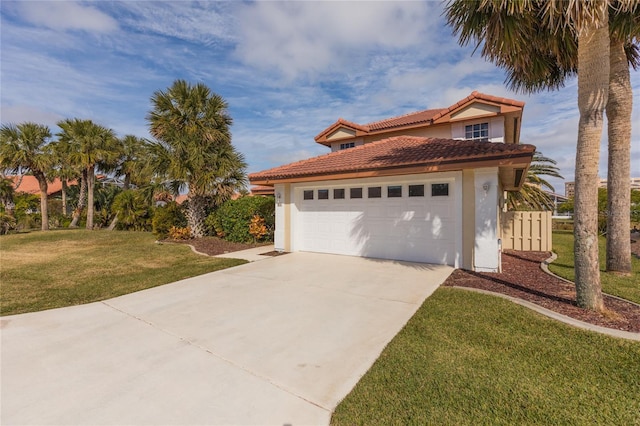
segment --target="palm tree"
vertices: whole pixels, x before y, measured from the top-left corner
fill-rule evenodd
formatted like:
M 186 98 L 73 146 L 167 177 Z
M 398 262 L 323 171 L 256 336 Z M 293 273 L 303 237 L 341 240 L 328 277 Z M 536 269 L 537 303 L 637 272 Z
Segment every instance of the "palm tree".
M 606 111 L 608 122 L 608 173 L 607 182 L 608 204 L 606 247 L 606 271 L 627 275 L 631 274 L 631 248 L 629 230 L 631 226 L 629 213 L 631 204 L 630 193 L 631 120 L 633 91 L 631 87 L 629 65 L 636 68 L 639 62 L 637 46 L 626 42 L 626 35 L 635 32 L 636 38 L 640 39 L 640 4 L 636 3 L 632 12 L 613 14 L 610 20 L 610 75 Z
M 204 235 L 205 229 L 204 224 L 207 208 L 211 206 L 212 198 L 224 199 L 228 194 L 245 185 L 246 179 L 245 172 L 246 164 L 242 155 L 235 150 L 231 143 L 231 135 L 229 130 L 232 120 L 227 111 L 227 104 L 221 96 L 211 92 L 206 85 L 199 83 L 192 85 L 183 80 L 177 80 L 165 92 L 156 90 L 151 99 L 153 108 L 147 116 L 151 135 L 156 139 L 150 146 L 153 169 L 162 179 L 175 182 L 188 189 L 187 218 L 193 237 L 200 237 Z
M 609 82 L 609 6 L 617 13 L 632 13 L 636 6 L 631 2 L 624 2 L 536 1 L 510 2 L 485 0 L 480 2 L 453 1 L 447 7 L 448 21 L 460 35 L 460 44 L 466 44 L 472 39 L 484 44 L 482 54 L 506 70 L 510 86 L 531 91 L 561 87 L 566 77 L 574 72 L 578 73 L 578 105 L 581 117 L 579 126 L 576 159 L 576 224 L 574 228 L 577 301 L 580 306 L 596 310 L 603 309 L 598 262 L 597 229 L 597 173 L 599 150 L 599 137 L 602 126 L 602 119 L 608 96 L 608 87 L 603 90 L 601 83 L 604 76 Z M 603 38 L 607 45 L 603 46 Z
M 508 192 L 507 203 L 509 210 L 553 210 L 555 206 L 554 202 L 544 190 L 544 188 L 555 192 L 553 185 L 541 176 L 550 176 L 562 179 L 564 178 L 559 174 L 559 170 L 556 166 L 557 162 L 550 158 L 546 157 L 537 150 L 534 155 L 525 180 L 525 183 L 519 192 Z
M 78 167 L 74 167 L 71 163 L 70 158 L 72 146 L 68 141 L 57 140 L 51 143 L 53 152 L 55 165 L 53 169 L 52 176 L 60 179 L 62 187 L 61 194 L 62 200 L 62 215 L 66 217 L 68 214 L 68 189 L 69 181 L 74 180 L 80 180 L 81 172 Z
M 53 164 L 50 149 L 48 145 L 51 134 L 50 130 L 47 126 L 30 122 L 16 125 L 3 125 L 0 131 L 0 168 L 4 170 L 10 170 L 14 173 L 21 173 L 28 172 L 32 173 L 39 183 L 41 212 L 41 230 L 49 230 L 48 211 L 48 187 L 47 176 Z
M 89 120 L 67 119 L 57 123 L 62 130 L 58 135 L 60 140 L 71 145 L 70 163 L 82 168 L 80 198 L 71 226 L 76 226 L 84 204 L 84 193 L 87 198 L 87 216 L 86 229 L 93 229 L 95 172 L 97 165 L 101 162 L 111 161 L 116 154 L 116 139 L 114 131 Z
M 144 139 L 131 135 L 127 135 L 117 141 L 117 154 L 109 171 L 113 173 L 116 177 L 124 177 L 123 190 L 129 190 L 132 184 L 139 187 L 149 182 L 151 177 L 145 177 L 147 154 L 146 156 L 148 142 Z M 119 219 L 118 211 L 113 218 L 107 230 L 114 230 Z
M 562 87 L 567 77 L 577 73 L 577 31 L 559 31 L 558 28 L 580 25 L 581 13 L 588 19 L 595 17 L 599 6 L 605 6 L 600 2 L 589 5 L 573 2 L 559 3 L 555 1 L 542 2 L 530 0 L 516 3 L 474 2 L 457 1 L 449 3 L 448 10 L 449 23 L 460 33 L 460 41 L 465 44 L 471 39 L 484 40 L 482 54 L 507 71 L 507 83 L 514 89 L 531 92 Z M 609 9 L 610 61 L 609 99 L 606 108 L 608 119 L 609 149 L 608 156 L 608 189 L 611 194 L 609 209 L 608 226 L 612 231 L 607 236 L 607 270 L 628 275 L 631 270 L 631 255 L 628 231 L 630 224 L 628 216 L 630 168 L 632 88 L 630 83 L 629 66 L 637 67 L 640 62 L 637 41 L 640 37 L 640 2 L 612 1 L 606 1 Z M 555 22 L 550 31 L 539 31 L 540 16 L 555 17 Z
M 148 140 L 132 135 L 127 135 L 120 139 L 120 151 L 116 160 L 116 164 L 113 171 L 116 176 L 124 178 L 123 185 L 123 190 L 129 190 L 132 183 L 139 186 L 149 181 L 143 175 L 147 151 Z

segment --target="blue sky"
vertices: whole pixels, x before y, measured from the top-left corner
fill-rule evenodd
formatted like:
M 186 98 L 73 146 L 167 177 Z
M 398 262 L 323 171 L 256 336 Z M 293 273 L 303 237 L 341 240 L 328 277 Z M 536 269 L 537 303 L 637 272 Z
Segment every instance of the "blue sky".
M 120 137 L 126 134 L 148 137 L 146 118 L 153 92 L 166 89 L 177 79 L 204 83 L 229 102 L 234 146 L 247 158 L 249 173 L 328 152 L 326 148 L 314 142 L 313 137 L 340 117 L 360 124 L 421 109 L 446 107 L 470 94 L 474 90 L 525 101 L 521 141 L 534 144 L 546 155 L 556 160 L 566 180 L 573 180 L 578 119 L 576 79 L 568 81 L 564 90 L 527 96 L 506 90 L 503 73 L 469 47 L 461 48 L 444 21 L 441 2 L 277 2 L 99 1 L 89 2 L 1 0 L 0 117 L 3 124 L 31 121 L 49 125 L 55 134 L 58 121 L 65 118 L 91 119 L 115 130 Z M 640 75 L 631 70 L 634 98 L 632 149 L 632 176 L 640 176 Z M 601 150 L 600 176 L 606 178 L 606 133 Z M 563 181 L 553 179 L 557 192 L 564 193 Z

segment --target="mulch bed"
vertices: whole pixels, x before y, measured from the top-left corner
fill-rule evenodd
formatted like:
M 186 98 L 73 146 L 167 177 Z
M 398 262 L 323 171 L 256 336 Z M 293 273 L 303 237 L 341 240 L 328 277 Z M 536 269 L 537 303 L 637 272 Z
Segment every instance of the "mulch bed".
M 463 270 L 456 270 L 442 285 L 475 288 L 500 293 L 531 302 L 558 313 L 595 325 L 632 332 L 640 332 L 640 306 L 608 296 L 604 296 L 604 301 L 606 312 L 598 313 L 580 308 L 576 305 L 576 295 L 575 286 L 546 273 L 539 267 L 542 262 L 550 257 L 550 252 L 521 252 L 508 250 L 503 253 L 503 273 L 482 273 Z
M 187 240 L 163 240 L 166 242 L 187 244 L 193 246 L 196 251 L 212 256 L 244 250 L 257 247 L 270 245 L 272 243 L 261 243 L 251 244 L 231 242 L 214 237 L 203 237 Z

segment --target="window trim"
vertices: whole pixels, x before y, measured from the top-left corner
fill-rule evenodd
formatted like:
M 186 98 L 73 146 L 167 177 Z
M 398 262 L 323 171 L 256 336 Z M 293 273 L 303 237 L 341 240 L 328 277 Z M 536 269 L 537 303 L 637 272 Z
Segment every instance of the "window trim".
M 476 123 L 465 125 L 464 129 L 465 135 L 465 139 L 468 140 L 487 142 L 489 141 L 490 133 L 490 129 L 489 122 L 483 122 L 479 123 Z M 486 136 L 484 136 L 485 129 L 486 131 Z M 486 129 L 482 127 L 486 125 Z
M 425 195 L 425 185 L 423 184 L 411 184 L 413 185 L 409 185 L 408 192 L 408 197 L 424 197 Z M 412 194 L 412 189 L 418 189 L 416 188 L 421 188 L 421 194 L 416 195 L 416 193 Z
M 377 199 L 382 198 L 382 186 L 370 186 L 372 187 L 367 187 L 367 198 L 370 199 Z M 372 197 L 372 190 L 376 190 L 380 192 L 378 194 L 377 196 L 374 192 Z
M 431 196 L 434 197 L 448 197 L 449 195 L 449 183 L 447 182 L 442 182 L 440 183 L 432 183 L 431 186 Z M 437 193 L 439 188 L 441 190 L 446 189 L 446 194 L 444 193 Z
M 353 148 L 355 147 L 355 142 L 349 142 L 345 143 L 340 143 L 339 148 L 339 150 L 343 150 Z
M 319 189 L 317 190 L 318 194 L 318 200 L 328 200 L 329 198 L 329 190 L 327 189 Z
M 387 188 L 387 198 L 401 198 L 403 197 L 403 193 L 402 188 L 403 190 L 403 185 L 388 185 Z M 395 195 L 392 195 L 392 190 L 399 190 L 399 194 Z

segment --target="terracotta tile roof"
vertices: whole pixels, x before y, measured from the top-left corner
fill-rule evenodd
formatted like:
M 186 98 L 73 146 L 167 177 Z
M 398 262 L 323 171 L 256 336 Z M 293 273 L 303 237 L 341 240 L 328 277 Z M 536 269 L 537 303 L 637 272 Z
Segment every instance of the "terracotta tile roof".
M 447 114 L 464 105 L 474 100 L 484 100 L 490 102 L 503 104 L 513 106 L 520 107 L 524 107 L 525 103 L 523 102 L 506 98 L 493 96 L 491 95 L 481 93 L 477 91 L 474 91 L 467 97 L 461 100 L 454 104 L 449 107 L 442 110 L 432 118 L 434 122 L 435 121 Z
M 409 113 L 399 116 L 384 119 L 376 121 L 363 125 L 340 118 L 330 126 L 325 129 L 314 138 L 317 143 L 328 144 L 325 138 L 334 131 L 343 126 L 359 131 L 365 134 L 391 130 L 423 124 L 427 126 L 432 124 L 443 117 L 459 108 L 476 100 L 480 100 L 512 107 L 524 108 L 525 103 L 517 100 L 494 96 L 474 91 L 467 97 L 446 108 L 430 109 Z
M 483 160 L 497 160 L 521 157 L 531 157 L 535 149 L 534 145 L 520 144 L 511 144 L 405 136 L 397 136 L 345 150 L 338 151 L 248 175 L 251 182 L 260 182 L 311 176 L 377 171 L 387 169 L 398 169 L 419 166 L 437 166 L 466 163 Z
M 13 182 L 14 188 L 16 192 L 23 192 L 31 194 L 40 194 L 40 189 L 39 184 L 37 180 L 34 176 L 30 175 L 24 175 L 20 181 L 20 176 L 8 176 Z M 47 191 L 48 195 L 53 194 L 62 190 L 62 183 L 57 177 L 53 182 L 49 182 Z M 78 183 L 75 180 L 67 182 L 70 185 L 74 185 Z M 16 189 L 15 186 L 19 182 L 20 182 L 18 187 Z
M 252 196 L 253 195 L 274 195 L 274 186 L 258 185 L 256 186 L 252 186 L 250 190 Z
M 364 126 L 369 131 L 375 131 L 397 127 L 429 122 L 444 109 L 429 109 L 427 110 L 409 113 L 404 115 L 381 120 L 367 124 Z

